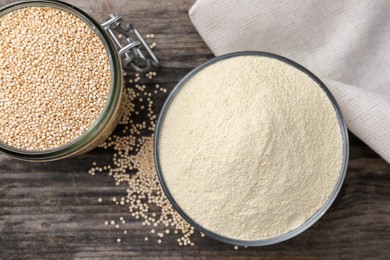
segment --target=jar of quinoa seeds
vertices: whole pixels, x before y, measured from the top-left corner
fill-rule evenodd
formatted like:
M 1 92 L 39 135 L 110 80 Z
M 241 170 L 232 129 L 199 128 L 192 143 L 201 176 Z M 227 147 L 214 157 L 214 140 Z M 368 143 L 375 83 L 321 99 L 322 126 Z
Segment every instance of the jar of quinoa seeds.
M 57 1 L 23 1 L 10 4 L 0 8 L 0 151 L 15 158 L 32 161 L 50 161 L 82 154 L 94 148 L 106 139 L 113 131 L 120 119 L 124 93 L 122 64 L 140 72 L 148 71 L 151 66 L 158 66 L 159 62 L 138 31 L 130 24 L 122 25 L 120 16 L 110 15 L 106 21 L 100 24 L 82 11 L 68 4 Z M 141 47 L 149 53 L 147 57 L 140 51 Z

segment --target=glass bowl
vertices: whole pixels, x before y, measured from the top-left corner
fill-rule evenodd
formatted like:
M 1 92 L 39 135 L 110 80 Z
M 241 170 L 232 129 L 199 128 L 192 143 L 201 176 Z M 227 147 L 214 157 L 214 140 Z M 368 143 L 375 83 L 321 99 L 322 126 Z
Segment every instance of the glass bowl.
M 339 107 L 334 97 L 322 81 L 307 69 L 293 61 L 281 56 L 271 53 L 255 51 L 244 51 L 224 55 L 214 58 L 197 67 L 187 74 L 175 87 L 164 104 L 158 118 L 154 142 L 154 156 L 155 164 L 159 180 L 166 195 L 170 202 L 178 213 L 189 223 L 201 232 L 212 238 L 222 242 L 240 246 L 246 246 L 253 247 L 271 245 L 287 240 L 296 236 L 303 232 L 320 219 L 329 208 L 334 201 L 340 190 L 346 174 L 349 155 L 349 146 L 348 133 L 346 125 Z M 271 238 L 259 240 L 240 240 L 220 235 L 213 232 L 201 226 L 183 210 L 172 195 L 164 179 L 164 174 L 161 168 L 159 156 L 159 142 L 160 134 L 165 117 L 170 106 L 178 93 L 194 75 L 205 68 L 222 60 L 239 56 L 261 56 L 276 59 L 296 68 L 306 74 L 318 84 L 326 94 L 333 105 L 337 115 L 343 142 L 343 158 L 341 170 L 339 177 L 330 196 L 320 209 L 318 210 L 299 227 L 280 235 Z

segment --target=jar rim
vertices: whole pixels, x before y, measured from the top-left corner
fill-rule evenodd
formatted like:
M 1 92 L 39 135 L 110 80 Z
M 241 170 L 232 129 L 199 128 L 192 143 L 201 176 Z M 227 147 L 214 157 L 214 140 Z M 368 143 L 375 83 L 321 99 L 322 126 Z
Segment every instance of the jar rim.
M 76 16 L 88 25 L 90 29 L 94 31 L 103 45 L 110 64 L 110 87 L 106 102 L 100 114 L 88 129 L 81 135 L 64 145 L 55 148 L 43 150 L 31 150 L 19 149 L 6 144 L 0 140 L 0 151 L 13 157 L 24 160 L 43 161 L 63 158 L 71 155 L 75 153 L 86 144 L 90 142 L 104 130 L 105 126 L 108 122 L 108 118 L 114 113 L 115 108 L 121 97 L 122 85 L 122 65 L 121 60 L 111 39 L 100 25 L 89 15 L 80 9 L 70 4 L 55 0 L 34 0 L 30 1 L 18 1 L 4 6 L 0 8 L 0 17 L 16 10 L 31 7 L 50 7 L 64 11 Z

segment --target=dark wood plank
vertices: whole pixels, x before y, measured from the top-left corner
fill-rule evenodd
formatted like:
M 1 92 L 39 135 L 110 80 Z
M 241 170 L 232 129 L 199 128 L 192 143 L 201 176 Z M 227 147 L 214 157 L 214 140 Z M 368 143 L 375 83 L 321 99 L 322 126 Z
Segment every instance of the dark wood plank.
M 105 174 L 91 176 L 87 173 L 93 161 L 109 162 L 110 151 L 96 149 L 87 154 L 78 157 L 50 163 L 30 163 L 18 161 L 0 154 L 0 259 L 28 258 L 33 259 L 50 258 L 54 259 L 91 258 L 128 258 L 143 259 L 147 257 L 174 259 L 193 258 L 206 259 L 210 258 L 223 259 L 230 257 L 235 259 L 258 258 L 293 258 L 302 259 L 325 258 L 355 258 L 368 257 L 385 259 L 390 257 L 390 166 L 362 142 L 351 134 L 351 155 L 348 172 L 342 191 L 329 211 L 311 228 L 297 237 L 277 245 L 260 248 L 241 248 L 236 252 L 231 245 L 227 245 L 195 235 L 196 247 L 178 247 L 175 235 L 167 236 L 160 246 L 154 241 L 145 242 L 143 238 L 149 234 L 149 229 L 142 226 L 140 222 L 132 218 L 123 206 L 114 206 L 110 200 L 114 196 L 125 196 L 125 186 L 115 186 L 113 179 Z M 155 82 L 170 89 L 191 69 L 212 57 L 211 53 L 190 23 L 187 12 L 194 0 L 177 0 L 159 1 L 145 0 L 111 1 L 107 0 L 87 1 L 68 0 L 101 21 L 109 13 L 119 13 L 136 25 L 142 33 L 155 33 L 157 45 L 156 53 L 163 63 Z M 103 224 L 105 220 L 117 219 L 121 216 L 125 216 L 127 220 L 126 229 L 130 232 L 126 237 L 121 236 L 123 228 L 117 230 Z M 154 109 L 158 112 L 167 94 L 157 97 Z M 116 243 L 116 237 L 122 237 L 122 243 Z M 10 2 L 9 0 L 0 0 L 0 5 Z M 150 80 L 145 82 L 148 87 L 152 87 Z M 97 198 L 103 198 L 103 203 L 98 203 Z

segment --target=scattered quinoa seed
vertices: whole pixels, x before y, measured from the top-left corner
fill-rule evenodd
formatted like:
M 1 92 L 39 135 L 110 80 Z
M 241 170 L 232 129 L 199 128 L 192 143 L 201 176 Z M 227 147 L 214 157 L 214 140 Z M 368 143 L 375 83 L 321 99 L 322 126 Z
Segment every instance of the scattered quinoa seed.
M 157 116 L 155 112 L 155 95 L 163 95 L 168 90 L 153 82 L 146 81 L 157 76 L 157 72 L 149 72 L 143 75 L 137 73 L 127 74 L 130 78 L 126 78 L 127 88 L 125 89 L 127 98 L 124 102 L 124 112 L 119 124 L 116 132 L 112 135 L 103 143 L 99 147 L 111 151 L 111 162 L 104 166 L 99 166 L 105 174 L 106 173 L 113 178 L 115 185 L 125 185 L 127 195 L 119 197 L 113 197 L 113 203 L 127 208 L 129 216 L 133 219 L 141 219 L 141 225 L 149 229 L 151 234 L 156 234 L 157 242 L 170 234 L 179 237 L 177 244 L 191 246 L 194 242 L 191 240 L 194 230 L 174 209 L 165 195 L 159 182 L 154 164 L 153 151 L 153 146 L 154 132 L 156 125 Z M 89 171 L 91 175 L 100 169 L 94 164 Z M 119 222 L 126 223 L 125 218 L 120 217 Z M 148 242 L 148 236 L 143 239 Z M 158 94 L 153 92 L 158 89 Z
M 150 46 L 151 49 L 155 48 L 157 45 L 154 41 Z

